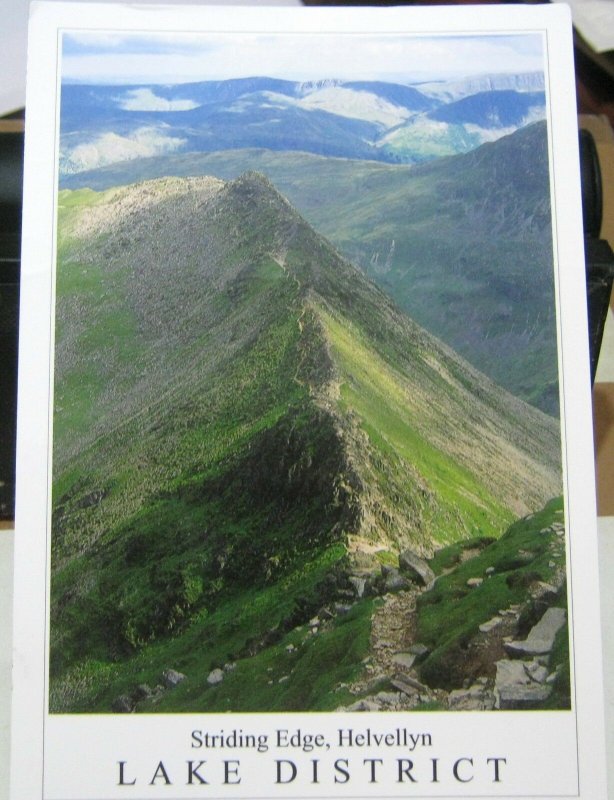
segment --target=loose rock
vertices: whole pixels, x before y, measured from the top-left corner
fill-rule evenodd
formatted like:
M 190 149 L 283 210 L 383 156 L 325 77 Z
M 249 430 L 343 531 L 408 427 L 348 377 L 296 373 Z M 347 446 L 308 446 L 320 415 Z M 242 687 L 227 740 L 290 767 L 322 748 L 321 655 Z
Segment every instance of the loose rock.
M 407 549 L 401 552 L 399 556 L 399 566 L 402 572 L 406 573 L 408 578 L 414 582 L 426 586 L 435 581 L 435 575 L 433 571 L 425 560 L 412 551 Z
M 483 682 L 476 682 L 467 689 L 455 690 L 450 693 L 448 699 L 448 707 L 452 710 L 492 710 L 495 706 L 495 696 L 492 690 L 487 687 Z
M 131 697 L 125 694 L 121 695 L 114 700 L 112 704 L 112 710 L 117 713 L 131 713 L 134 709 L 134 703 Z
M 164 685 L 168 688 L 173 688 L 186 679 L 186 675 L 177 671 L 173 669 L 167 669 L 162 673 L 162 677 Z
M 484 633 L 488 633 L 500 625 L 503 621 L 502 617 L 496 616 L 479 626 L 480 632 Z
M 557 632 L 562 628 L 566 620 L 566 613 L 564 609 L 554 607 L 548 609 L 538 623 L 531 630 L 525 641 L 514 641 L 505 643 L 504 646 L 509 655 L 521 657 L 527 655 L 535 656 L 551 652 Z
M 392 658 L 393 664 L 404 669 L 409 670 L 414 664 L 416 660 L 416 655 L 409 653 L 396 653 Z
M 525 668 L 525 663 L 521 661 L 513 661 L 505 659 L 496 663 L 497 671 L 495 681 L 495 692 L 496 702 L 495 707 L 503 710 L 508 709 L 528 709 L 539 708 L 544 701 L 548 698 L 552 690 L 551 686 L 541 684 L 533 681 Z
M 224 673 L 222 669 L 216 668 L 210 672 L 207 678 L 207 683 L 212 686 L 218 684 L 222 682 L 224 678 Z

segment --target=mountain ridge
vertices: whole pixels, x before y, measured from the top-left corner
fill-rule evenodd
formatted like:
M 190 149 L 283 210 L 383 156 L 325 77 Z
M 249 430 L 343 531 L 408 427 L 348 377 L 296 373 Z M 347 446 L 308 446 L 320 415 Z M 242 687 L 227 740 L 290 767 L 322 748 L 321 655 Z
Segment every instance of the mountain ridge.
M 547 132 L 545 123 L 537 123 L 466 154 L 411 167 L 260 150 L 234 151 L 143 160 L 132 171 L 127 164 L 73 177 L 66 185 L 104 188 L 117 182 L 168 175 L 212 174 L 228 181 L 251 167 L 264 172 L 312 225 L 395 299 L 417 321 L 506 388 L 550 414 L 558 416 L 558 394 L 554 288 Z
M 139 654 L 188 643 L 191 630 L 200 629 L 215 653 L 241 653 L 272 624 L 304 621 L 348 555 L 349 538 L 389 552 L 408 545 L 427 555 L 446 541 L 500 533 L 523 509 L 536 509 L 560 488 L 560 448 L 556 423 L 498 388 L 400 312 L 388 297 L 314 231 L 265 177 L 250 173 L 226 184 L 214 179 L 164 179 L 121 189 L 61 194 L 56 365 L 52 563 L 52 682 L 58 687 L 89 662 L 139 664 Z M 252 592 L 268 618 L 216 635 L 210 621 Z M 79 708 L 79 700 L 59 701 L 54 708 Z M 270 605 L 283 585 L 285 602 Z

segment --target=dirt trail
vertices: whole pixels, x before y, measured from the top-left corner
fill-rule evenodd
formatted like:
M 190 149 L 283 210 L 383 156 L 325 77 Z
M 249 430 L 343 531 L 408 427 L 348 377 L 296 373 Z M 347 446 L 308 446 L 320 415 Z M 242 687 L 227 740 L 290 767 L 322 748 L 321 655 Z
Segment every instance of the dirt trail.
M 423 684 L 413 663 L 416 654 L 411 652 L 412 645 L 416 645 L 416 602 L 423 589 L 416 587 L 384 595 L 373 615 L 372 621 L 370 655 L 366 661 L 363 675 L 349 687 L 352 693 L 362 697 L 346 709 L 352 711 L 411 710 L 426 702 L 436 702 L 443 707 L 448 706 L 448 694 L 445 690 L 433 689 Z
M 385 675 L 389 675 L 398 669 L 393 662 L 393 655 L 402 652 L 407 652 L 409 647 L 414 643 L 416 599 L 421 592 L 417 589 L 410 589 L 393 594 L 388 594 L 384 596 L 382 604 L 376 610 L 373 618 L 371 636 L 372 662 L 376 671 Z

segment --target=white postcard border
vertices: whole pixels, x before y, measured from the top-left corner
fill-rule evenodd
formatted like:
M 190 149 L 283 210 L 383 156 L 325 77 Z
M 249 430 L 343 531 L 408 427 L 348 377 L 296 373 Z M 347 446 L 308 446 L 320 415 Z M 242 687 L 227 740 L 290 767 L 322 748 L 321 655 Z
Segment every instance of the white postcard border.
M 14 708 L 12 798 L 56 800 L 142 796 L 124 787 L 108 786 L 101 795 L 100 776 L 86 795 L 80 777 L 55 774 L 44 791 L 43 753 L 53 765 L 66 751 L 73 771 L 81 742 L 110 754 L 123 730 L 130 740 L 154 741 L 176 729 L 178 746 L 168 745 L 169 759 L 190 757 L 185 736 L 203 725 L 202 715 L 175 715 L 140 717 L 46 714 L 48 551 L 53 331 L 53 315 L 59 77 L 57 31 L 73 27 L 77 16 L 79 29 L 176 30 L 181 7 L 137 8 L 133 6 L 81 5 L 33 3 L 28 73 L 27 124 L 20 362 L 15 591 Z M 485 748 L 494 729 L 508 750 L 516 740 L 534 772 L 535 747 L 528 753 L 525 740 L 545 724 L 542 736 L 553 736 L 553 767 L 567 788 L 579 780 L 575 793 L 538 781 L 529 781 L 532 794 L 488 786 L 471 794 L 411 793 L 417 797 L 560 797 L 605 798 L 602 686 L 599 641 L 597 563 L 591 415 L 585 314 L 576 297 L 585 295 L 579 199 L 575 107 L 569 90 L 573 74 L 568 15 L 563 7 L 494 9 L 446 8 L 445 33 L 547 32 L 550 118 L 549 122 L 557 281 L 559 285 L 559 325 L 565 467 L 571 613 L 573 617 L 573 675 L 575 710 L 570 712 L 500 712 L 484 715 L 458 713 L 369 715 L 371 730 L 429 729 L 445 740 L 446 730 L 459 729 L 479 748 Z M 443 32 L 438 9 L 396 9 L 348 10 L 246 8 L 242 9 L 189 8 L 192 29 L 282 32 L 317 33 L 323 29 L 341 32 L 395 31 L 411 18 L 411 34 Z M 338 727 L 366 728 L 366 715 L 292 714 L 283 725 L 289 728 L 320 728 L 333 738 Z M 324 785 L 315 793 L 300 781 L 271 797 L 327 796 Z M 280 725 L 269 715 L 237 715 L 235 726 L 252 725 L 258 717 L 270 732 Z M 220 790 L 221 797 L 267 797 L 244 785 L 236 795 Z M 143 797 L 170 797 L 168 787 L 149 787 Z M 363 789 L 334 786 L 337 796 L 358 797 Z M 368 797 L 401 796 L 393 785 L 387 795 L 364 792 Z M 173 797 L 197 797 L 193 787 L 180 795 L 176 786 Z M 578 776 L 569 773 L 569 761 L 578 759 Z M 364 751 L 379 758 L 378 749 Z M 113 767 L 121 756 L 118 748 Z

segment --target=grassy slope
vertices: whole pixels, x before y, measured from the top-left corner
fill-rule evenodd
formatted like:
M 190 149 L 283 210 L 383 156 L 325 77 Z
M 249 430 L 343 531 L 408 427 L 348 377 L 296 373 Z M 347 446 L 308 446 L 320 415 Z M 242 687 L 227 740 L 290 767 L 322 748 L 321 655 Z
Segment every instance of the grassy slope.
M 60 247 L 59 307 L 69 318 L 65 329 L 60 323 L 57 336 L 74 339 L 66 350 L 74 357 L 57 365 L 56 453 L 54 548 L 52 672 L 54 710 L 107 709 L 123 687 L 148 679 L 155 683 L 170 658 L 175 668 L 199 675 L 247 649 L 273 626 L 311 614 L 326 595 L 320 583 L 346 551 L 335 544 L 331 531 L 342 524 L 345 505 L 334 484 L 341 473 L 339 445 L 328 420 L 308 402 L 308 388 L 296 371 L 307 355 L 299 351 L 300 317 L 297 283 L 266 255 L 253 259 L 258 250 L 251 247 L 247 264 L 228 288 L 233 305 L 220 313 L 219 330 L 210 325 L 207 334 L 210 343 L 200 360 L 174 372 L 138 414 L 128 414 L 119 427 L 110 426 L 70 458 L 64 455 L 72 440 L 86 435 L 90 418 L 81 412 L 81 405 L 102 418 L 117 413 L 117 397 L 110 397 L 106 384 L 87 368 L 92 353 L 130 349 L 132 365 L 147 348 L 147 331 L 137 328 L 125 341 L 93 342 L 69 303 L 73 296 L 98 318 L 101 330 L 114 331 L 116 314 L 112 303 L 99 303 L 115 291 L 112 260 L 97 285 L 64 240 Z M 210 347 L 232 339 L 234 329 L 241 329 L 243 340 L 222 357 Z M 65 204 L 87 208 L 93 198 L 86 193 Z M 320 471 L 311 479 L 304 459 L 316 459 Z M 106 369 L 117 370 L 117 360 L 101 356 Z M 193 656 L 195 634 L 202 643 L 196 660 Z M 121 380 L 114 386 L 120 399 L 123 388 Z M 233 260 L 244 258 L 237 252 L 226 255 Z M 123 661 L 121 669 L 112 664 L 118 658 Z
M 341 382 L 340 405 L 345 413 L 357 417 L 370 445 L 371 482 L 386 486 L 386 491 L 397 499 L 396 508 L 390 510 L 390 539 L 403 546 L 403 532 L 411 528 L 411 546 L 429 550 L 436 543 L 440 544 L 474 535 L 498 535 L 505 523 L 511 521 L 513 515 L 500 498 L 490 493 L 474 470 L 467 469 L 446 450 L 434 444 L 410 399 L 410 390 L 400 371 L 395 370 L 393 359 L 386 360 L 354 329 L 350 328 L 346 320 L 337 320 L 322 311 L 338 367 Z
M 467 677 L 474 678 L 479 675 L 468 675 L 469 644 L 478 631 L 478 626 L 514 604 L 525 605 L 521 620 L 526 632 L 539 618 L 532 604 L 527 604 L 529 587 L 537 581 L 557 584 L 555 576 L 565 569 L 564 543 L 550 527 L 554 522 L 563 523 L 563 499 L 554 499 L 538 512 L 516 522 L 496 541 L 483 549 L 478 555 L 462 562 L 462 552 L 473 548 L 476 544 L 470 540 L 441 550 L 429 563 L 439 577 L 432 591 L 422 595 L 418 603 L 417 638 L 433 650 L 421 667 L 421 674 L 428 685 L 449 688 L 458 688 Z M 551 658 L 551 671 L 560 663 L 566 670 L 560 681 L 557 694 L 558 703 L 568 689 L 569 671 L 567 626 L 558 638 L 557 647 Z M 565 583 L 555 604 L 563 607 L 567 606 Z M 472 588 L 466 582 L 473 578 L 484 578 L 482 584 Z M 492 568 L 492 574 L 485 573 Z M 569 697 L 563 704 L 569 704 Z
M 89 251 L 69 235 L 75 216 L 111 199 L 83 192 L 62 196 L 58 291 L 58 350 L 67 356 L 57 364 L 52 605 L 52 708 L 56 711 L 109 710 L 113 699 L 144 681 L 154 685 L 168 666 L 185 672 L 190 679 L 155 708 L 266 708 L 273 693 L 270 682 L 291 675 L 277 694 L 280 708 L 329 708 L 343 702 L 332 689 L 355 674 L 367 647 L 370 620 L 368 602 L 313 640 L 294 628 L 318 610 L 331 592 L 328 576 L 341 568 L 345 553 L 343 534 L 368 520 L 376 535 L 402 541 L 391 520 L 410 531 L 417 545 L 426 547 L 475 533 L 497 533 L 511 520 L 510 505 L 452 450 L 430 441 L 428 405 L 436 406 L 434 390 L 474 384 L 453 359 L 435 369 L 422 357 L 421 348 L 432 355 L 433 343 L 414 329 L 392 324 L 388 304 L 364 282 L 348 280 L 345 261 L 326 268 L 329 250 L 289 213 L 284 222 L 293 245 L 283 268 L 260 244 L 264 234 L 278 247 L 279 208 L 263 213 L 249 193 L 223 206 L 223 231 L 246 227 L 256 239 L 219 243 L 210 229 L 208 243 L 232 278 L 205 298 L 199 328 L 163 330 L 160 338 L 152 337 L 156 316 L 126 302 L 136 290 L 127 266 L 140 261 L 130 247 L 101 236 Z M 232 659 L 240 663 L 221 689 L 210 690 L 204 681 L 210 669 Z M 333 410 L 319 394 L 333 376 L 341 391 Z M 361 478 L 378 491 L 359 507 L 356 495 Z M 317 287 L 331 302 L 303 302 Z M 422 388 L 420 382 L 407 383 L 412 370 L 430 376 Z M 368 438 L 368 453 L 357 459 L 362 434 Z M 477 439 L 467 404 L 468 433 Z M 482 385 L 491 403 L 500 395 Z M 95 318 L 96 338 L 84 320 Z M 289 658 L 287 643 L 301 651 Z M 339 315 L 339 308 L 352 309 L 352 316 Z M 526 430 L 536 433 L 530 414 Z M 439 439 L 450 440 L 444 425 Z M 172 285 L 162 274 L 163 290 Z

